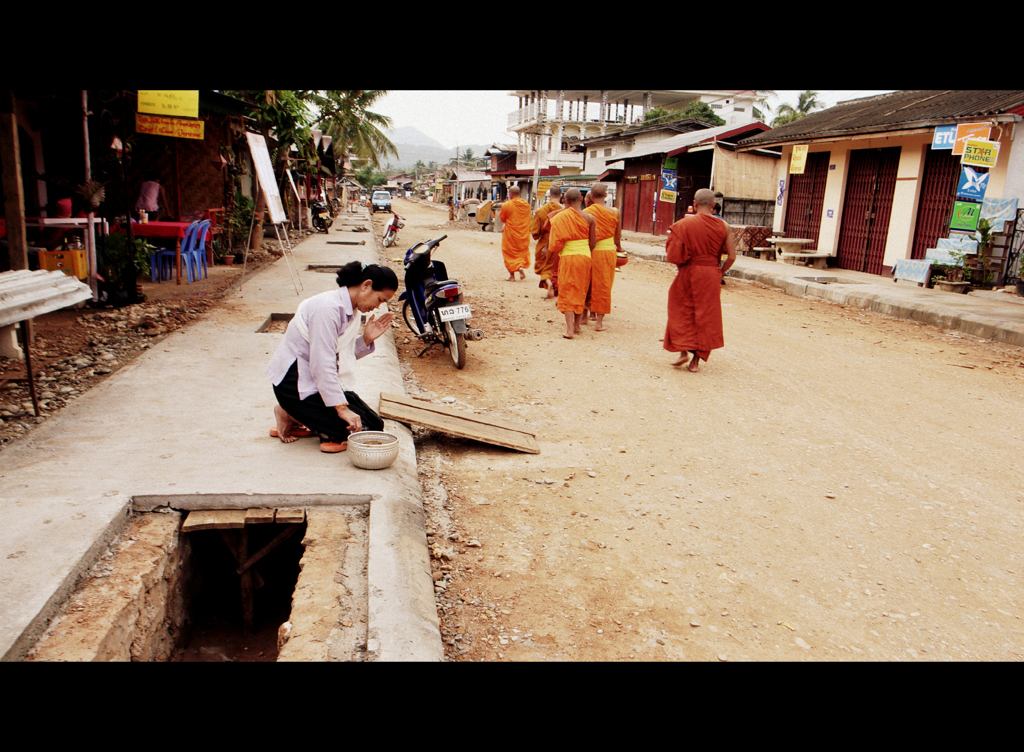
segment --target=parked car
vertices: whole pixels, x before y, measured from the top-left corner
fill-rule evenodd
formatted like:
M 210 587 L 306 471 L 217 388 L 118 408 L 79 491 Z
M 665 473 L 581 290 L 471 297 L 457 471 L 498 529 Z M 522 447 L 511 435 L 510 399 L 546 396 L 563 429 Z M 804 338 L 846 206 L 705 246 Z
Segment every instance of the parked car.
M 372 196 L 371 203 L 372 214 L 379 210 L 384 211 L 391 211 L 391 196 L 389 192 L 385 191 L 375 191 Z

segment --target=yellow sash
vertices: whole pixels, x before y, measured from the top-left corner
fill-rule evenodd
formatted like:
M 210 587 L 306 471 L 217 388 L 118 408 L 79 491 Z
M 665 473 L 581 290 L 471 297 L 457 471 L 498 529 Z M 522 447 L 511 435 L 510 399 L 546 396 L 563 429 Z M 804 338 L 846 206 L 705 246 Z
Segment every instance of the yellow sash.
M 560 253 L 562 257 L 566 256 L 581 255 L 590 257 L 590 249 L 588 240 L 571 240 L 566 242 Z
M 614 242 L 614 238 L 610 237 L 597 241 L 594 250 L 615 251 L 616 247 Z

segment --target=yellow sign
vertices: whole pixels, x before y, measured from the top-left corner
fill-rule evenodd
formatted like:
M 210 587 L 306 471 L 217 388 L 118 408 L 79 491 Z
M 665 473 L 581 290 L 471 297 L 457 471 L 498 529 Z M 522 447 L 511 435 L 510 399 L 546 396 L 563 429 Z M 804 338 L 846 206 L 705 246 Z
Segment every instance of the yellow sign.
M 157 91 L 149 90 L 145 91 L 139 90 L 138 95 L 138 112 L 167 116 L 198 118 L 199 90 L 193 91 L 165 90 Z
M 967 165 L 993 168 L 997 165 L 1000 143 L 981 139 L 971 139 L 966 140 L 962 158 L 962 164 Z
M 172 137 L 199 140 L 204 140 L 204 122 L 200 120 L 188 120 L 147 115 L 136 113 L 136 132 Z
M 809 145 L 794 145 L 790 165 L 790 174 L 802 174 L 804 173 Z
M 547 181 L 539 181 L 538 186 L 537 195 L 544 196 L 551 186 L 553 182 L 549 180 Z
M 676 203 L 677 193 L 676 191 L 665 190 L 663 189 L 660 195 L 660 201 L 670 203 Z
M 963 155 L 966 142 L 969 139 L 983 139 L 987 140 L 990 136 L 992 126 L 988 123 L 974 123 L 972 124 L 958 124 L 956 132 L 955 139 L 952 151 L 952 155 Z

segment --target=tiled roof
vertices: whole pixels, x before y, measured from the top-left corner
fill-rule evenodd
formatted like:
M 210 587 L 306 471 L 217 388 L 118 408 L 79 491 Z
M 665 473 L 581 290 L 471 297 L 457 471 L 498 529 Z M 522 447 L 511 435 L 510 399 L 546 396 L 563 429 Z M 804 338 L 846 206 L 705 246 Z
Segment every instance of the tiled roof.
M 1024 114 L 1024 90 L 907 90 L 842 102 L 828 109 L 812 113 L 799 120 L 778 127 L 740 142 L 741 149 L 786 143 L 841 137 L 861 134 L 890 132 L 965 122 L 978 118 L 984 119 L 1007 113 Z

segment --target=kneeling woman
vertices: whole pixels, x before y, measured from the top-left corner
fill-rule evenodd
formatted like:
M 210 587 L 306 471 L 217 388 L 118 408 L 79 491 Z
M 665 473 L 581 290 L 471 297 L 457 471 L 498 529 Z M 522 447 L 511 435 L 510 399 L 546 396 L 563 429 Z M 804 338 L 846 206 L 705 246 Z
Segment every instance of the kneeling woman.
M 349 433 L 364 430 L 383 430 L 383 420 L 353 391 L 355 360 L 375 351 L 374 341 L 390 328 L 394 314 L 373 315 L 365 324 L 363 334 L 359 337 L 359 312 L 371 312 L 395 294 L 398 284 L 395 272 L 384 266 L 363 264 L 357 260 L 342 267 L 337 276 L 339 290 L 322 293 L 302 301 L 288 326 L 284 338 L 265 372 L 272 382 L 279 405 L 275 407 L 276 428 L 270 432 L 286 443 L 315 432 L 321 439 L 320 450 L 326 452 L 345 451 Z

